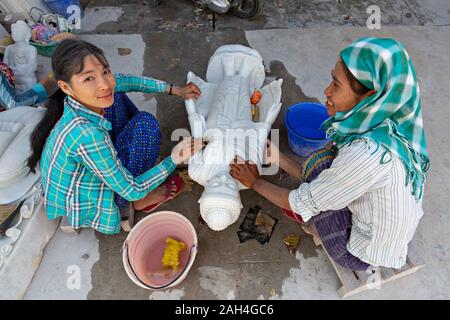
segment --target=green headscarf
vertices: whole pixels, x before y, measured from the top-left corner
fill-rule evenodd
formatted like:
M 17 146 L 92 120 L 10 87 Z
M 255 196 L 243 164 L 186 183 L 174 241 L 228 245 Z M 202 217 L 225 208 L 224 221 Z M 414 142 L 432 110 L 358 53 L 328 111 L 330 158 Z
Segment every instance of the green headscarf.
M 376 93 L 366 98 L 348 112 L 338 112 L 323 124 L 323 128 L 327 130 L 327 134 L 339 147 L 349 144 L 356 139 L 365 138 L 375 142 L 386 150 L 380 162 L 385 163 L 386 154 L 391 153 L 400 158 L 404 165 L 407 173 L 406 184 L 412 183 L 413 194 L 416 199 L 421 199 L 423 194 L 423 188 L 429 166 L 429 158 L 426 147 L 420 100 L 420 93 L 413 64 L 402 44 L 392 39 L 370 38 L 361 38 L 340 52 L 341 58 L 353 75 L 369 89 L 374 89 Z

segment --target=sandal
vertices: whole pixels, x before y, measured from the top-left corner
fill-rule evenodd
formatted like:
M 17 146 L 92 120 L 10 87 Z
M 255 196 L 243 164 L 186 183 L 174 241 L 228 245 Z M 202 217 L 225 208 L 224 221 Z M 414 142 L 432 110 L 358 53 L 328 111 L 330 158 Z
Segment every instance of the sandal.
M 165 197 L 165 199 L 157 203 L 152 204 L 141 210 L 140 211 L 145 213 L 149 213 L 153 211 L 161 205 L 166 202 L 173 199 L 178 195 L 181 194 L 183 181 L 181 177 L 177 175 L 173 177 L 164 184 L 165 185 L 167 189 Z M 175 190 L 172 190 L 173 185 L 177 186 Z
M 293 220 L 301 225 L 305 224 L 301 216 L 288 209 L 282 208 L 280 208 L 283 214 L 283 215 L 292 220 Z
M 283 214 L 284 215 L 288 218 L 297 222 L 305 233 L 311 236 L 312 236 L 314 242 L 316 246 L 322 245 L 322 242 L 319 234 L 316 228 L 314 223 L 311 221 L 307 221 L 309 222 L 305 223 L 300 215 L 288 209 L 282 208 L 280 208 Z

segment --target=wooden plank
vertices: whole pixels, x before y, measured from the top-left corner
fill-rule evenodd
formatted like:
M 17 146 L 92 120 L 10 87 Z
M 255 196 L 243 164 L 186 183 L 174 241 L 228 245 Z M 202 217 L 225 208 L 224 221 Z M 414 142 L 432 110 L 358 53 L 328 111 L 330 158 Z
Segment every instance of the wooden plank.
M 395 269 L 382 267 L 381 266 L 380 271 L 381 277 L 384 279 L 388 279 L 396 274 L 394 270 Z
M 314 237 L 313 235 L 313 241 L 316 246 L 321 246 L 322 244 L 321 239 L 317 237 Z
M 424 265 L 419 265 L 421 266 L 416 266 L 412 268 L 410 268 L 402 272 L 397 274 L 390 278 L 386 281 L 383 283 L 387 283 L 394 280 L 399 279 L 403 277 L 414 273 L 424 267 Z
M 361 283 L 353 272 L 352 270 L 345 268 L 334 261 L 334 259 L 330 256 L 325 248 L 322 244 L 321 239 L 313 236 L 313 241 L 316 246 L 322 246 L 325 253 L 332 265 L 341 283 L 342 287 L 338 289 L 339 296 L 344 296 L 355 288 L 361 286 Z
M 338 291 L 341 296 L 346 294 L 354 289 L 361 286 L 361 282 L 360 282 L 352 271 L 346 268 L 345 268 L 334 261 L 330 256 L 324 247 L 322 246 L 323 249 L 331 263 L 336 272 L 337 275 L 342 285 L 342 286 Z
M 420 266 L 418 267 L 422 267 L 424 266 L 423 262 L 422 264 L 417 262 L 417 259 L 411 256 L 407 256 L 405 265 L 402 268 L 398 269 L 392 269 L 395 274 L 399 274 L 404 272 L 408 270 Z
M 130 232 L 132 228 L 131 227 L 128 220 L 122 220 L 121 223 L 121 229 L 122 227 L 123 231 L 128 232 Z
M 362 284 L 364 284 L 368 283 L 369 277 L 370 277 L 374 274 L 371 272 L 370 273 L 367 271 L 353 271 L 353 274 L 354 272 L 361 283 Z M 379 270 L 374 270 L 377 271 L 379 272 Z
M 420 265 L 422 266 L 416 266 L 412 268 L 409 268 L 405 270 L 386 279 L 382 278 L 379 284 L 381 286 L 390 282 L 397 280 L 406 276 L 412 274 L 421 269 L 424 265 Z M 349 290 L 345 291 L 342 297 L 349 297 L 362 292 L 373 288 L 374 283 L 368 283 L 360 287 L 353 290 Z
M 401 269 L 397 269 L 381 267 L 376 267 L 373 269 L 376 273 L 371 273 L 363 271 L 355 271 L 345 268 L 334 261 L 328 253 L 322 244 L 321 239 L 313 236 L 314 245 L 319 246 L 321 245 L 330 262 L 335 270 L 338 277 L 342 285 L 342 287 L 338 289 L 338 293 L 341 297 L 346 298 L 370 289 L 374 289 L 374 286 L 380 286 L 414 273 L 422 268 L 425 264 L 417 265 L 416 259 L 409 256 L 407 257 L 405 266 Z M 379 278 L 380 282 L 378 284 L 373 282 L 374 278 L 368 279 L 371 277 L 378 272 L 380 276 Z
M 312 229 L 311 231 L 307 231 L 303 226 L 302 228 L 307 234 L 312 235 L 313 241 L 316 246 L 321 246 L 322 244 L 322 242 L 319 236 L 316 228 L 313 221 L 311 221 L 308 229 Z M 312 231 L 313 230 L 315 231 Z M 318 236 L 315 236 L 316 235 Z
M 408 255 L 406 259 L 406 264 L 411 268 L 413 268 L 417 266 L 424 266 L 425 264 L 426 263 L 421 263 L 418 258 L 412 255 Z
M 394 274 L 398 274 L 403 272 L 411 268 L 407 263 L 401 268 L 399 269 L 392 269 L 394 273 Z
M 122 229 L 126 232 L 130 232 L 133 227 L 134 227 L 135 221 L 135 211 L 133 206 L 131 202 L 130 203 L 127 207 L 121 209 L 121 217 L 128 217 L 128 219 L 124 220 L 121 221 L 121 225 Z

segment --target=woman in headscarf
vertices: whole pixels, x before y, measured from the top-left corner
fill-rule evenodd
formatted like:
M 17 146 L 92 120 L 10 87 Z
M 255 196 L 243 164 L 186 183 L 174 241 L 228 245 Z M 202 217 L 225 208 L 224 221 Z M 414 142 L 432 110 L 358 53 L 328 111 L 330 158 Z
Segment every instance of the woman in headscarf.
M 423 127 L 419 88 L 413 64 L 403 45 L 393 39 L 363 38 L 353 43 L 342 51 L 332 73 L 332 81 L 324 92 L 327 98 L 326 104 L 330 118 L 322 125 L 333 142 L 333 148 L 320 150 L 310 155 L 303 164 L 299 164 L 280 152 L 277 164 L 287 172 L 300 179 L 301 183 L 298 189 L 290 190 L 276 186 L 262 179 L 254 165 L 247 162 L 243 164 L 231 163 L 231 175 L 282 208 L 284 213 L 302 225 L 307 223 L 304 229 L 320 237 L 326 250 L 337 263 L 354 270 L 365 270 L 370 266 L 401 268 L 406 262 L 408 244 L 412 239 L 419 221 L 423 214 L 422 206 L 423 190 L 429 163 Z M 271 154 L 279 152 L 272 144 Z

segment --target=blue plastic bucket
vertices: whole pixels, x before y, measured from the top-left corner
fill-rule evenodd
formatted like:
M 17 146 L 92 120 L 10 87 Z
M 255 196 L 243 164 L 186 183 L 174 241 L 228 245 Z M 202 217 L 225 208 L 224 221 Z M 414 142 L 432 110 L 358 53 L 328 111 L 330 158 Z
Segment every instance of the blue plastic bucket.
M 68 18 L 72 15 L 72 12 L 67 13 L 67 8 L 71 6 L 71 5 L 75 5 L 79 7 L 81 15 L 83 15 L 83 11 L 79 0 L 44 0 L 45 3 L 50 10 L 54 13 L 55 13 L 59 14 L 63 16 L 67 19 Z
M 320 129 L 323 122 L 329 118 L 326 107 L 320 103 L 303 102 L 294 105 L 288 108 L 284 116 L 284 122 L 287 129 L 289 145 L 293 152 L 298 155 L 306 158 L 309 154 L 326 146 L 330 139 L 326 139 L 326 132 Z

